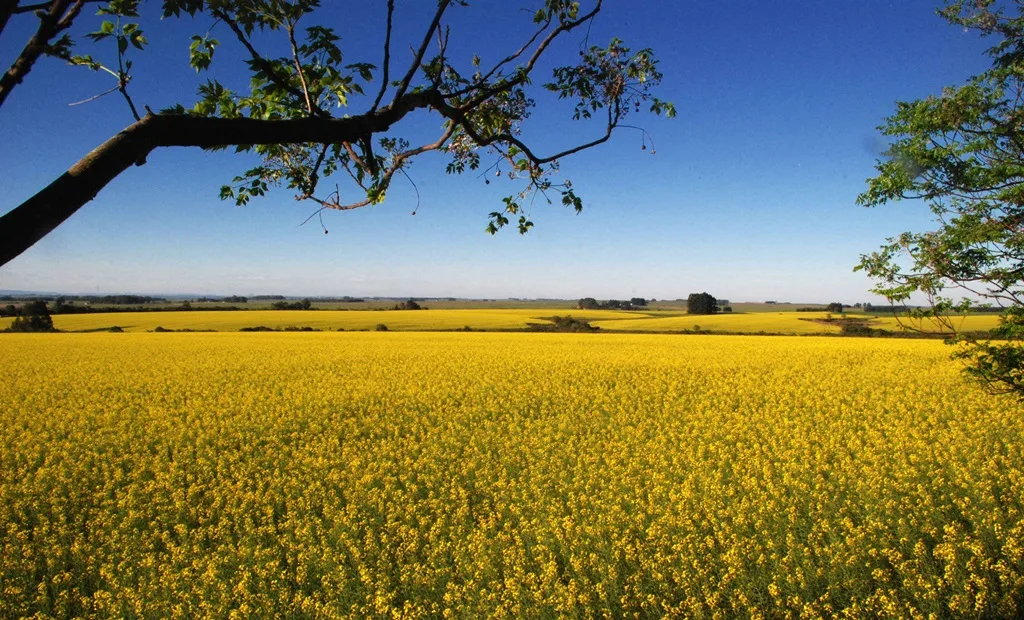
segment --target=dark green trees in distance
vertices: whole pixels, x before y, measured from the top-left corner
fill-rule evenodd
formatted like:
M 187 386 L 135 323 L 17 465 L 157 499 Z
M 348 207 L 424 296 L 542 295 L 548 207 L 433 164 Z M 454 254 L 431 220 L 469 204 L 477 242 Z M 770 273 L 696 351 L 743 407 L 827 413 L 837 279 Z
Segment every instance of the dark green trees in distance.
M 49 311 L 46 302 L 42 301 L 33 301 L 23 305 L 6 331 L 15 332 L 51 332 L 56 331 Z
M 694 293 L 689 295 L 687 301 L 687 310 L 689 314 L 700 314 L 704 315 L 717 313 L 719 310 L 716 298 L 708 293 L 705 292 L 701 293 Z
M 859 267 L 876 281 L 875 291 L 897 306 L 915 304 L 913 296 L 925 299 L 932 309 L 920 312 L 954 329 L 955 325 L 943 317 L 953 311 L 964 311 L 979 303 L 1006 308 L 1000 325 L 993 334 L 1004 340 L 979 342 L 960 339 L 957 357 L 967 361 L 969 373 L 997 392 L 1013 392 L 1024 397 L 1024 160 L 1024 16 L 1021 3 L 995 3 L 991 0 L 949 1 L 939 13 L 951 23 L 993 39 L 990 68 L 957 87 L 914 101 L 897 103 L 896 111 L 879 129 L 893 140 L 884 159 L 876 164 L 877 173 L 857 202 L 868 207 L 906 199 L 922 200 L 935 216 L 935 230 L 904 233 L 892 238 L 876 252 L 861 257 Z

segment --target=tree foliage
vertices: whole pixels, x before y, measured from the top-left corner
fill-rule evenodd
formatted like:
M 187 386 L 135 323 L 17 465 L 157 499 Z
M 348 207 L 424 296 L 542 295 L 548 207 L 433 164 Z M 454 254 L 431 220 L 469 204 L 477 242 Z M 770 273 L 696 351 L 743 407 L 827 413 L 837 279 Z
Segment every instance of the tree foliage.
M 33 301 L 23 305 L 13 321 L 6 331 L 15 332 L 51 332 L 56 331 L 49 311 L 46 302 L 42 301 Z
M 522 234 L 533 226 L 529 207 L 537 199 L 581 211 L 584 203 L 570 180 L 559 175 L 559 160 L 607 141 L 629 116 L 641 112 L 674 116 L 674 107 L 653 94 L 662 77 L 652 49 L 633 49 L 615 37 L 605 45 L 566 42 L 570 33 L 588 30 L 602 8 L 602 1 L 543 0 L 529 14 L 519 47 L 491 55 L 488 63 L 479 55 L 454 57 L 448 44 L 459 35 L 444 24 L 451 10 L 472 10 L 462 0 L 439 0 L 419 39 L 410 42 L 412 61 L 399 63 L 393 57 L 405 44 L 392 41 L 395 0 L 379 3 L 387 18 L 379 50 L 380 63 L 352 62 L 341 47 L 342 33 L 327 23 L 335 3 L 321 8 L 321 0 L 162 0 L 163 18 L 193 17 L 197 27 L 188 49 L 188 62 L 200 75 L 221 63 L 217 50 L 230 43 L 244 52 L 249 88 L 234 89 L 211 77 L 198 84 L 195 102 L 168 102 L 159 113 L 135 103 L 132 58 L 147 51 L 145 4 L 137 0 L 53 0 L 29 6 L 13 0 L 0 3 L 0 33 L 10 17 L 35 15 L 41 27 L 0 83 L 0 106 L 41 55 L 50 55 L 114 79 L 108 93 L 119 93 L 135 122 L 78 162 L 64 176 L 0 219 L 0 266 L 60 224 L 125 169 L 144 162 L 149 151 L 161 146 L 192 146 L 255 153 L 260 161 L 222 186 L 220 197 L 242 205 L 278 186 L 292 190 L 297 200 L 314 203 L 316 216 L 325 209 L 348 210 L 384 202 L 395 177 L 408 179 L 413 160 L 432 151 L 448 157 L 448 174 L 478 171 L 508 178 L 516 187 L 490 215 L 486 230 L 491 233 L 511 224 Z M 593 125 L 593 139 L 543 155 L 530 146 L 525 123 L 546 91 L 554 101 L 566 100 L 570 118 Z M 100 23 L 86 38 L 92 43 L 85 54 L 68 31 L 85 4 L 99 3 Z M 414 131 L 399 122 L 414 112 L 436 112 L 442 119 L 434 141 L 412 144 Z M 546 81 L 537 74 L 540 59 L 567 53 L 570 60 L 555 65 Z M 279 42 L 274 52 L 256 48 L 269 39 Z
M 971 342 L 961 337 L 956 356 L 968 362 L 968 372 L 994 389 L 1024 395 L 1024 354 L 1021 349 L 1024 338 L 1024 137 L 1024 16 L 1021 3 L 1012 4 L 1014 12 L 990 0 L 950 1 L 939 13 L 951 22 L 996 39 L 989 51 L 991 67 L 960 86 L 945 88 L 940 94 L 909 102 L 898 102 L 896 111 L 880 129 L 893 140 L 884 160 L 877 162 L 878 175 L 868 181 L 868 188 L 857 200 L 868 207 L 905 199 L 924 200 L 935 217 L 936 229 L 924 232 L 906 232 L 887 241 L 879 251 L 861 257 L 859 267 L 876 281 L 875 292 L 885 296 L 892 304 L 906 304 L 914 294 L 923 294 L 931 308 L 918 312 L 940 321 L 952 330 L 954 324 L 942 317 L 953 311 L 965 311 L 977 304 L 993 304 L 1007 309 L 994 335 L 1004 341 Z
M 719 309 L 717 303 L 717 299 L 713 296 L 704 291 L 703 293 L 694 293 L 689 295 L 687 301 L 687 310 L 689 314 L 694 314 L 707 315 L 717 313 Z

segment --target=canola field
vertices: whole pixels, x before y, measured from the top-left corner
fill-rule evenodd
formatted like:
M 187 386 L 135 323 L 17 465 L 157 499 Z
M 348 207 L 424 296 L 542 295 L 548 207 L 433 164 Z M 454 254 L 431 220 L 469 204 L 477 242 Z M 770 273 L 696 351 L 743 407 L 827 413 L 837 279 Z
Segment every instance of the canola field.
M 52 316 L 55 328 L 65 331 L 98 331 L 117 326 L 128 332 L 153 331 L 157 326 L 172 330 L 188 329 L 193 330 L 236 331 L 246 327 L 264 326 L 275 329 L 290 327 L 310 327 L 321 330 L 372 330 L 379 324 L 385 324 L 391 330 L 408 331 L 473 329 L 484 330 L 525 329 L 532 323 L 545 324 L 547 317 L 570 314 L 574 317 L 589 321 L 628 319 L 647 316 L 642 313 L 605 310 L 571 311 L 532 308 L 534 309 L 457 309 L 376 311 L 372 310 L 306 310 L 180 311 L 62 314 Z M 0 329 L 6 328 L 13 318 L 0 318 Z
M 825 312 L 753 312 L 749 313 L 721 313 L 713 315 L 689 315 L 626 317 L 619 317 L 615 320 L 595 320 L 592 324 L 603 329 L 636 331 L 667 332 L 689 330 L 715 332 L 785 334 L 794 335 L 817 334 L 838 334 L 841 330 L 838 325 L 814 322 L 832 316 Z M 867 326 L 874 329 L 897 332 L 908 329 L 929 332 L 949 332 L 948 327 L 939 324 L 932 320 L 913 320 L 906 318 L 897 319 L 891 315 L 867 315 L 850 313 L 845 316 L 868 319 Z M 951 324 L 957 331 L 986 331 L 998 326 L 999 316 L 990 314 L 950 317 Z
M 964 384 L 947 348 L 935 341 L 788 337 L 444 333 L 217 333 L 213 334 L 10 334 L 0 337 L 5 363 L 0 406 L 0 617 L 509 617 L 1019 617 L 1024 611 L 1024 409 L 1016 401 L 988 396 Z
M 501 309 L 480 308 L 472 309 L 387 310 L 304 310 L 180 311 L 60 314 L 52 316 L 58 330 L 75 332 L 107 330 L 116 326 L 127 332 L 148 332 L 160 327 L 171 330 L 238 331 L 243 328 L 260 326 L 276 329 L 307 327 L 328 331 L 342 330 L 369 331 L 382 324 L 395 331 L 452 331 L 468 327 L 474 330 L 523 330 L 534 324 L 548 324 L 552 315 L 568 315 L 586 321 L 604 330 L 655 332 L 704 331 L 734 333 L 803 335 L 840 333 L 840 326 L 814 321 L 827 318 L 829 313 L 764 312 L 691 315 L 662 311 L 573 310 L 536 308 L 513 308 Z M 869 316 L 868 327 L 889 331 L 902 331 L 908 326 L 918 330 L 933 332 L 946 331 L 939 324 L 902 319 L 902 324 L 891 315 Z M 991 329 L 999 323 L 997 315 L 971 315 L 951 318 L 954 327 L 961 331 L 982 331 Z M 12 322 L 13 318 L 0 318 L 0 331 Z M 853 318 L 865 315 L 848 314 Z

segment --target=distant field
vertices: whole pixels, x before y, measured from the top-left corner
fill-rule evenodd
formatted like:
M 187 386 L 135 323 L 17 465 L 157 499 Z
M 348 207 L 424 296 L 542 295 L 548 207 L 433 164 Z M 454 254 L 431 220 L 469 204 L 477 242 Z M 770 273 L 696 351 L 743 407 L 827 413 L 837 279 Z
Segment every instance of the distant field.
M 129 332 L 153 331 L 157 326 L 175 330 L 185 329 L 225 331 L 237 331 L 241 328 L 263 326 L 278 329 L 289 327 L 309 327 L 325 330 L 370 330 L 383 323 L 390 330 L 414 331 L 455 330 L 468 326 L 474 329 L 491 330 L 527 328 L 530 323 L 545 323 L 544 318 L 559 314 L 569 314 L 569 311 L 534 309 L 475 309 L 469 310 L 453 309 L 449 310 L 389 311 L 358 311 L 304 310 L 282 311 L 261 310 L 245 311 L 191 311 L 104 313 L 57 315 L 53 316 L 55 327 L 67 331 L 91 331 L 108 329 L 116 325 Z M 597 310 L 571 312 L 572 316 L 589 321 L 603 320 L 612 324 L 618 319 L 628 319 L 647 316 L 641 313 Z M 12 319 L 0 319 L 0 329 L 7 327 Z
M 603 329 L 660 332 L 690 330 L 704 330 L 726 332 L 788 334 L 816 334 L 839 333 L 840 327 L 816 322 L 830 315 L 825 312 L 780 312 L 722 313 L 714 315 L 699 315 L 673 314 L 666 316 L 653 316 L 593 322 Z M 927 332 L 943 332 L 941 326 L 933 322 L 912 321 L 902 318 L 902 323 L 892 316 L 881 316 L 858 314 L 851 314 L 847 316 L 867 318 L 869 327 L 889 331 L 902 331 L 908 327 Z M 993 329 L 998 323 L 998 315 L 972 315 L 965 317 L 955 317 L 950 321 L 958 331 L 983 331 Z
M 997 326 L 999 322 L 999 316 L 992 314 L 976 314 L 964 317 L 951 317 L 950 322 L 957 331 L 980 331 L 989 330 Z M 872 326 L 880 329 L 895 330 L 902 329 L 906 327 L 925 331 L 939 331 L 939 326 L 933 321 L 913 321 L 905 318 L 898 320 L 892 315 L 877 317 Z
M 824 318 L 827 313 L 797 313 L 793 312 L 775 313 L 758 312 L 758 313 L 730 313 L 711 315 L 680 315 L 661 317 L 624 319 L 613 321 L 597 321 L 593 324 L 603 329 L 630 330 L 657 332 L 692 330 L 702 330 L 753 333 L 813 334 L 832 333 L 839 333 L 840 329 L 837 327 L 800 319 Z
M 688 315 L 676 310 L 629 311 L 526 308 L 478 309 L 437 309 L 413 311 L 336 310 L 280 311 L 267 310 L 134 312 L 54 315 L 54 325 L 62 331 L 101 331 L 116 326 L 128 332 L 152 331 L 157 328 L 226 331 L 237 331 L 243 328 L 261 326 L 277 329 L 292 327 L 309 327 L 321 330 L 373 330 L 379 323 L 398 331 L 438 331 L 470 328 L 476 330 L 526 329 L 530 324 L 545 323 L 545 319 L 554 315 L 568 315 L 585 320 L 604 330 L 656 332 L 699 331 L 798 335 L 840 333 L 840 327 L 814 321 L 828 317 L 827 313 L 766 312 L 726 313 L 711 315 Z M 997 326 L 998 317 L 993 315 L 972 315 L 953 319 L 953 323 L 960 331 L 985 331 Z M 851 315 L 869 318 L 869 327 L 891 331 L 904 329 L 893 316 Z M 911 323 L 904 319 L 903 323 L 928 332 L 942 332 L 937 324 Z M 12 319 L 0 319 L 0 329 L 7 327 Z

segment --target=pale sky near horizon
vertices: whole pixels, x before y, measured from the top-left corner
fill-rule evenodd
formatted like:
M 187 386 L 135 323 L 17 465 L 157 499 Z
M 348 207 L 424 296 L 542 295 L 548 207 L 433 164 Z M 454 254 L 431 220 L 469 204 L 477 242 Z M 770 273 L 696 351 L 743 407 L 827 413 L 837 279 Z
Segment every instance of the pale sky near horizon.
M 531 216 L 537 227 L 524 237 L 509 229 L 493 237 L 483 233 L 488 215 L 515 186 L 498 180 L 487 185 L 477 174 L 446 176 L 443 155 L 427 155 L 409 169 L 422 197 L 418 211 L 412 185 L 398 179 L 384 205 L 324 216 L 327 236 L 316 221 L 300 226 L 313 209 L 282 188 L 241 208 L 218 199 L 218 188 L 252 164 L 252 158 L 188 149 L 154 151 L 146 165 L 127 171 L 50 236 L 0 270 L 0 289 L 96 293 L 152 293 L 571 298 L 680 298 L 701 290 L 729 300 L 874 301 L 867 277 L 852 271 L 860 255 L 878 247 L 886 237 L 930 224 L 926 207 L 918 202 L 868 209 L 854 205 L 885 143 L 875 129 L 898 101 L 927 96 L 985 69 L 987 42 L 935 16 L 936 1 L 780 2 L 667 1 L 608 2 L 588 35 L 594 44 L 618 35 L 634 48 L 653 47 L 665 77 L 658 96 L 673 101 L 680 113 L 674 121 L 640 115 L 629 120 L 650 132 L 657 150 L 641 150 L 640 132 L 622 128 L 608 144 L 564 160 L 562 168 L 586 202 L 581 216 L 558 206 L 534 205 Z M 103 76 L 44 58 L 0 110 L 0 214 L 14 207 L 132 120 L 123 102 L 113 94 L 87 104 L 68 106 L 112 87 Z M 187 66 L 188 35 L 206 28 L 188 19 L 157 21 L 159 2 L 144 2 L 144 27 L 153 47 L 136 55 L 135 101 L 156 108 L 195 101 L 195 86 L 205 80 Z M 530 15 L 507 3 L 481 1 L 451 10 L 452 53 L 487 58 L 505 54 L 530 30 Z M 347 61 L 380 62 L 384 1 L 347 4 L 325 0 L 321 21 L 338 29 Z M 522 135 L 548 153 L 600 130 L 571 122 L 569 108 L 538 88 L 538 109 Z M 408 44 L 429 22 L 430 3 L 399 0 L 394 45 L 396 63 L 408 57 Z M 230 84 L 245 84 L 238 46 L 221 26 L 213 32 L 221 41 L 210 75 Z M 34 19 L 17 17 L 0 37 L 0 63 L 7 67 L 30 34 Z M 422 113 L 397 128 L 420 139 L 437 132 L 438 117 Z M 574 36 L 550 60 L 570 62 L 580 42 Z M 98 17 L 82 16 L 74 34 L 95 30 Z M 350 111 L 359 114 L 369 102 L 356 98 Z

